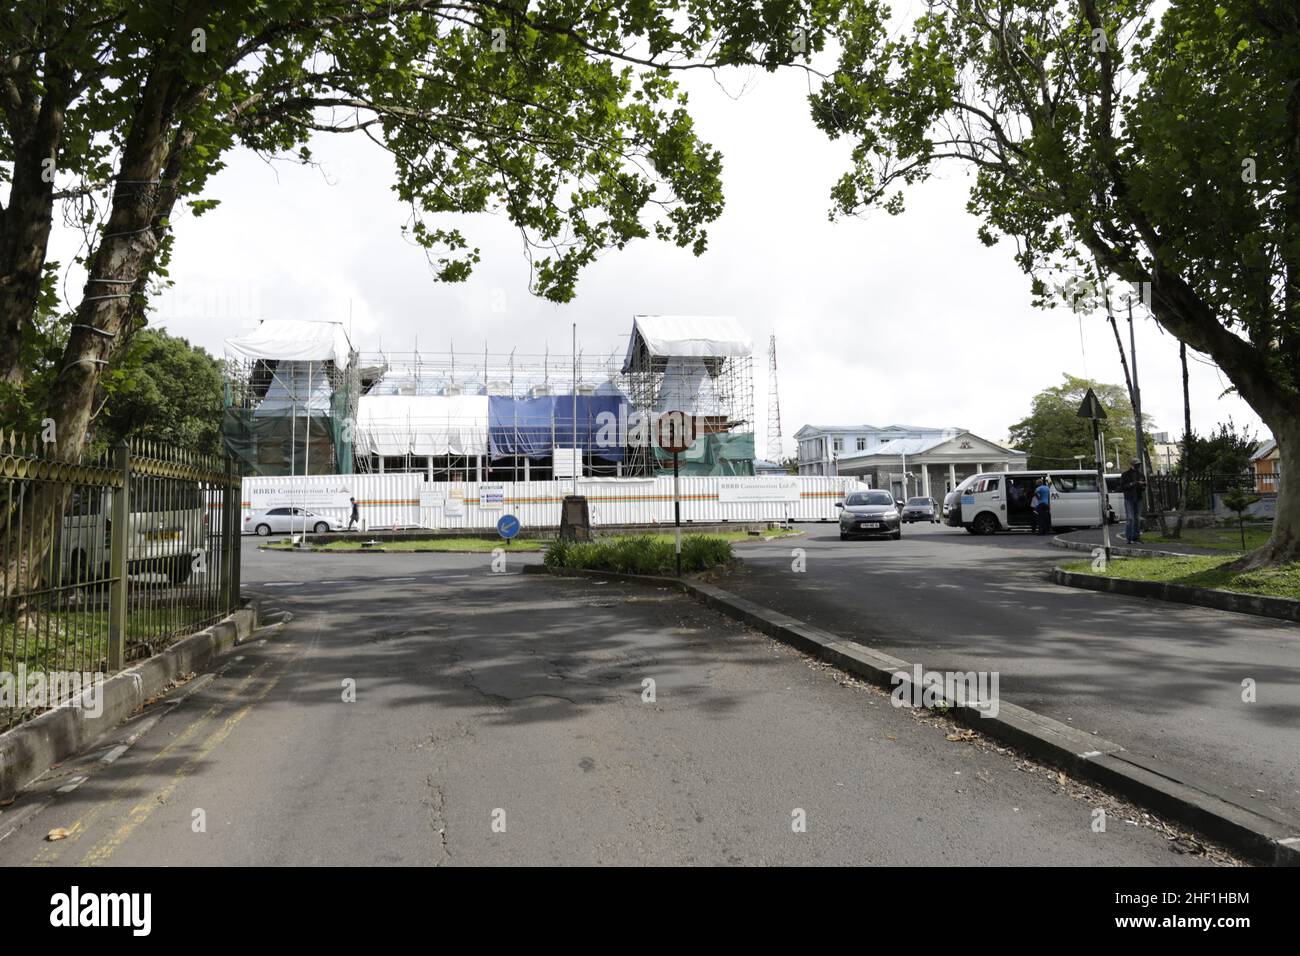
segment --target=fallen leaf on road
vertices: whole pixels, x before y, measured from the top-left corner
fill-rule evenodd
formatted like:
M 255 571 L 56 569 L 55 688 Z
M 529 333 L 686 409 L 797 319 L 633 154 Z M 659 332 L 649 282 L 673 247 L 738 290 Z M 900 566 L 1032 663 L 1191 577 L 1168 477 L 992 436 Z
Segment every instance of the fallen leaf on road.
M 897 739 L 898 738 L 894 735 L 887 735 L 887 739 L 892 741 L 896 741 Z
M 70 831 L 66 828 L 56 828 L 49 831 L 46 836 L 46 840 L 51 842 L 65 839 L 70 835 Z
M 948 735 L 946 739 L 950 741 L 959 742 L 968 742 L 977 740 L 978 738 L 975 732 L 969 729 L 965 729 Z

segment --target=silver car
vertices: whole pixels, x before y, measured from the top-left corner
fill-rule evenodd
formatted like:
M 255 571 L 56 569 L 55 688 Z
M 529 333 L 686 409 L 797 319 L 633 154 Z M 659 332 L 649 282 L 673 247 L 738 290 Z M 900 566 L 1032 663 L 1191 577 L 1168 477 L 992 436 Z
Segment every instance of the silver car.
M 896 540 L 901 539 L 901 525 L 898 504 L 889 491 L 870 490 L 848 494 L 844 502 L 837 502 L 837 506 L 842 508 L 840 516 L 840 540 L 847 540 L 853 536 L 888 536 Z
M 307 509 L 290 507 L 277 507 L 253 513 L 244 519 L 243 529 L 245 533 L 254 533 L 264 537 L 274 533 L 300 533 L 307 532 L 319 534 L 343 530 L 343 522 L 329 516 L 317 514 Z

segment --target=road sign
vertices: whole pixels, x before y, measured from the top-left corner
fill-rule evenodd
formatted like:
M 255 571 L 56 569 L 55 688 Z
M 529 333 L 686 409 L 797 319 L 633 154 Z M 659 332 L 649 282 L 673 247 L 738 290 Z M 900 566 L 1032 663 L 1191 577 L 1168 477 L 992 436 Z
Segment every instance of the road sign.
M 670 411 L 661 415 L 656 422 L 656 445 L 667 453 L 677 454 L 686 451 L 694 441 L 694 418 L 684 411 Z
M 1088 388 L 1085 396 L 1077 413 L 1077 417 L 1088 419 L 1095 421 L 1104 420 L 1107 416 L 1100 402 L 1092 389 Z
M 514 537 L 519 533 L 521 526 L 519 519 L 512 515 L 507 514 L 502 516 L 498 521 L 496 527 L 499 535 L 508 541 Z

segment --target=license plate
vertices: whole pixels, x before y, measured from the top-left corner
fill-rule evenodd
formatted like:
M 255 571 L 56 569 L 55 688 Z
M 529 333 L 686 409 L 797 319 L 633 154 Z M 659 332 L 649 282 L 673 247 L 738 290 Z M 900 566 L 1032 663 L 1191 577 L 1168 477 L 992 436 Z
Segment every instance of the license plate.
M 879 523 L 869 522 L 861 522 L 858 527 L 867 528 L 879 528 L 883 526 Z
M 182 533 L 178 530 L 163 530 L 161 531 L 149 531 L 144 534 L 147 541 L 175 541 L 180 539 Z

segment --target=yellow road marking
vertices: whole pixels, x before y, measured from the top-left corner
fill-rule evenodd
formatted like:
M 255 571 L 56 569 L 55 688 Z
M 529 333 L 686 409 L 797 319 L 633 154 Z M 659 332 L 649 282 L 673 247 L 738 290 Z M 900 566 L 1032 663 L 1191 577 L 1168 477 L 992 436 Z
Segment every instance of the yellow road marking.
M 68 826 L 69 836 L 62 841 L 45 844 L 32 861 L 41 865 L 58 862 L 60 855 L 101 817 L 120 803 L 126 790 L 135 783 L 136 774 L 131 774 L 124 779 L 107 798 L 94 804 L 84 815 Z M 158 761 L 167 757 L 177 748 L 185 744 L 216 716 L 226 709 L 244 689 L 274 662 L 268 660 L 230 689 L 223 699 L 212 705 L 208 710 L 197 717 L 171 741 L 154 755 L 138 773 L 143 774 Z
M 280 678 L 278 674 L 248 703 L 234 714 L 226 718 L 225 722 L 207 738 L 185 763 L 174 772 L 173 778 L 163 789 L 139 802 L 131 810 L 127 820 L 115 832 L 88 851 L 81 861 L 83 865 L 99 865 L 105 862 L 153 812 L 159 805 L 168 801 L 181 782 L 191 774 L 196 766 L 227 738 L 234 728 L 276 685 Z

